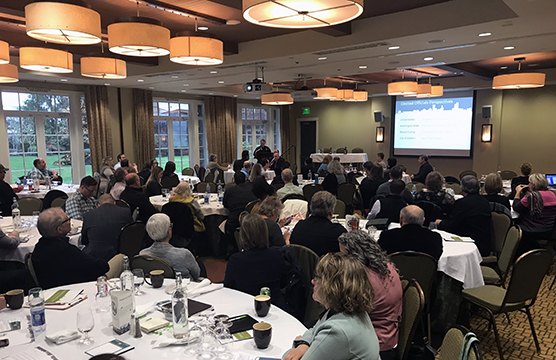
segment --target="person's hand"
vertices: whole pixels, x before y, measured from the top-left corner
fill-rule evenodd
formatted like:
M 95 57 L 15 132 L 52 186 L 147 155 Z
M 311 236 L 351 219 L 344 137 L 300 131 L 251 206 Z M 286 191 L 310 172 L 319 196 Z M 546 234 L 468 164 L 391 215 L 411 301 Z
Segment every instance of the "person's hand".
M 310 347 L 304 344 L 302 344 L 293 349 L 288 353 L 284 359 L 285 360 L 298 360 L 302 358 L 309 348 Z
M 411 174 L 410 177 L 412 180 L 414 178 L 414 174 Z
M 290 243 L 291 231 L 290 233 L 289 228 L 283 235 L 284 239 L 286 244 L 289 245 Z
M 441 219 L 436 219 L 435 222 L 438 226 L 442 221 Z
M 515 194 L 514 199 L 520 199 L 521 192 L 525 187 L 526 189 L 527 185 L 519 184 L 521 185 L 517 185 L 515 189 Z

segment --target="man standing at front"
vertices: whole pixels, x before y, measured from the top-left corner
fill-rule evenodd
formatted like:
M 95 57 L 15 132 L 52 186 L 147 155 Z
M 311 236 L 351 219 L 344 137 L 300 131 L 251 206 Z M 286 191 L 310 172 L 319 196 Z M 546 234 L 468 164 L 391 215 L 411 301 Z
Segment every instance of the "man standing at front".
M 270 148 L 266 146 L 266 142 L 265 139 L 261 139 L 260 144 L 254 151 L 253 156 L 254 154 L 254 158 L 258 159 L 257 154 L 260 152 L 267 153 L 271 153 L 271 149 Z
M 33 161 L 34 168 L 29 171 L 27 177 L 31 179 L 38 179 L 40 182 L 40 184 L 45 184 L 47 178 L 48 179 L 55 180 L 59 180 L 59 177 L 57 171 L 47 169 L 47 165 L 45 160 L 41 158 L 38 158 Z
M 78 220 L 83 220 L 83 215 L 88 212 L 96 208 L 98 203 L 97 202 L 93 195 L 97 187 L 97 182 L 92 176 L 86 176 L 80 181 L 80 186 L 76 192 L 69 197 L 65 204 L 67 213 L 70 218 Z

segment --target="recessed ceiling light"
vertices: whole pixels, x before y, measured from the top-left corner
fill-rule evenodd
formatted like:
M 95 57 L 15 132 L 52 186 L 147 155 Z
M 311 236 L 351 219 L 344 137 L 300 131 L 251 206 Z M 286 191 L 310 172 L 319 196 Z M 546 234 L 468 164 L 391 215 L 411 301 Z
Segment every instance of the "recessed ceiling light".
M 149 89 L 153 90 L 155 88 L 153 87 L 149 87 Z
M 181 92 L 184 93 L 187 91 L 183 89 L 182 88 Z
M 234 95 L 232 96 L 234 97 L 238 97 L 238 95 L 236 94 Z
M 391 46 L 387 49 L 392 50 L 396 50 L 400 48 L 400 46 Z
M 503 70 L 509 68 L 507 66 L 503 66 L 499 68 Z
M 219 84 L 224 84 L 224 81 L 218 81 Z
M 173 79 L 177 79 L 180 77 L 178 76 L 172 76 Z
M 513 46 L 507 46 L 503 48 L 505 49 L 503 50 L 512 50 L 516 48 Z
M 424 60 L 427 61 L 432 61 L 433 59 L 433 57 L 425 57 Z
M 189 84 L 183 84 L 184 88 L 185 87 L 189 86 Z
M 203 31 L 205 31 L 209 29 L 208 27 L 204 26 L 200 26 L 196 29 Z
M 215 70 L 209 72 L 212 74 L 216 74 L 218 72 Z
M 59 81 L 66 82 L 69 80 L 67 79 L 62 78 L 63 79 L 59 79 L 61 80 Z
M 212 95 L 214 94 L 211 92 L 207 94 Z
M 240 24 L 240 21 L 238 20 L 227 20 L 226 23 L 226 25 L 236 25 Z
M 361 65 L 360 64 L 359 69 L 367 69 L 367 66 L 365 65 Z
M 144 82 L 144 80 L 142 79 L 138 79 L 137 82 Z
M 536 67 L 540 65 L 537 63 L 531 63 L 533 64 L 528 64 L 529 67 Z
M 483 33 L 478 34 L 479 37 L 483 37 L 490 36 L 493 34 L 489 32 L 485 32 Z
M 321 60 L 325 60 L 328 58 L 326 57 L 320 57 L 318 58 L 319 62 Z
M 112 85 L 108 83 L 104 83 L 104 86 L 109 86 Z

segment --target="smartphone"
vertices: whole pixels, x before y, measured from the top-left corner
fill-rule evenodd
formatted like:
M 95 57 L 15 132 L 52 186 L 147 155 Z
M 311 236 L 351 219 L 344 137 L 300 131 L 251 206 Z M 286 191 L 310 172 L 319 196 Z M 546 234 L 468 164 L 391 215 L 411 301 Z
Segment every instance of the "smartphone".
M 0 348 L 5 347 L 7 347 L 9 344 L 9 339 L 5 338 L 6 339 L 0 339 Z

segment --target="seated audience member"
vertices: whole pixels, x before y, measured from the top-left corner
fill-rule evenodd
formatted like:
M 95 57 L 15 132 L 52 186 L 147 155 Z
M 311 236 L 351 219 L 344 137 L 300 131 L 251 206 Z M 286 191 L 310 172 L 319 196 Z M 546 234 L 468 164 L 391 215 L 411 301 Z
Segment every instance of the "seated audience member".
M 40 238 L 33 251 L 31 259 L 40 286 L 45 289 L 66 285 L 85 282 L 94 281 L 100 276 L 106 274 L 109 270 L 109 266 L 107 262 L 103 260 L 91 257 L 83 252 L 76 246 L 70 244 L 67 235 L 71 229 L 71 218 L 60 208 L 51 208 L 42 212 L 39 216 L 37 224 L 38 230 L 42 237 Z
M 523 184 L 524 185 L 528 185 L 529 183 L 529 175 L 531 174 L 532 170 L 532 166 L 529 162 L 525 162 L 520 166 L 520 170 L 521 174 L 522 175 L 514 177 L 511 181 L 511 192 L 508 197 L 511 199 L 515 198 L 517 185 Z
M 411 183 L 412 181 L 411 176 L 407 174 L 407 170 L 405 166 L 400 164 L 399 166 L 402 172 L 401 179 L 403 181 L 407 184 Z
M 401 180 L 402 176 L 402 171 L 401 167 L 397 165 L 392 168 L 389 175 L 390 176 L 390 180 L 380 185 L 376 191 L 376 195 L 383 195 L 385 196 L 391 193 L 390 186 L 393 180 Z M 413 204 L 414 200 L 410 190 L 406 188 L 403 193 L 403 199 L 409 204 Z
M 257 177 L 261 176 L 265 177 L 263 175 L 263 169 L 262 165 L 258 163 L 252 166 L 251 167 L 251 162 L 249 162 L 250 165 L 249 170 L 249 174 L 248 176 L 246 175 L 247 179 L 248 178 L 249 182 L 253 183 Z
M 312 180 L 315 175 L 316 177 L 317 173 L 314 167 L 313 161 L 310 157 L 306 157 L 304 161 L 304 163 L 301 168 L 301 174 L 303 175 L 303 179 L 307 179 Z M 309 170 L 311 174 L 311 175 L 310 179 L 309 177 Z
M 398 343 L 399 327 L 399 321 L 402 311 L 402 285 L 395 265 L 391 262 L 382 249 L 365 231 L 357 230 L 343 234 L 339 237 L 340 249 L 342 253 L 356 256 L 366 268 L 368 277 L 372 286 L 374 294 L 373 309 L 368 313 L 373 324 L 380 346 L 380 355 L 382 360 L 397 359 L 397 352 L 395 348 Z
M 534 173 L 529 176 L 529 185 L 517 185 L 516 190 L 516 194 L 512 206 L 514 210 L 521 215 L 517 221 L 522 231 L 522 237 L 518 251 L 518 255 L 539 247 L 537 241 L 550 239 L 556 216 L 556 196 L 553 191 L 548 190 L 548 182 L 544 174 Z
M 383 172 L 384 178 L 385 180 L 389 180 L 389 175 L 390 171 L 393 167 L 397 165 L 397 159 L 393 157 L 387 159 L 387 165 L 386 170 L 385 168 Z
M 377 154 L 377 163 L 375 163 L 383 168 L 384 171 L 387 167 L 387 165 L 385 161 L 384 160 L 384 153 L 380 152 L 378 153 Z
M 273 158 L 270 161 L 269 169 L 275 171 L 275 173 L 276 177 L 280 178 L 281 176 L 281 172 L 284 167 L 283 164 L 285 161 L 285 159 L 279 155 L 279 150 L 274 150 L 273 154 Z
M 421 154 L 418 159 L 419 166 L 420 164 L 419 170 L 417 174 L 413 174 L 412 173 L 411 178 L 413 182 L 419 182 L 424 183 L 428 174 L 434 170 L 432 166 L 429 164 L 429 160 L 427 155 Z
M 114 177 L 115 183 L 110 191 L 110 195 L 115 199 L 113 200 L 119 200 L 120 198 L 120 194 L 124 191 L 126 186 L 125 183 L 125 177 L 127 174 L 126 168 L 122 167 L 119 168 L 115 170 Z
M 122 166 L 121 162 L 126 159 L 126 158 L 125 154 L 121 153 L 117 155 L 117 161 L 118 161 L 114 166 L 114 170 L 116 170 Z
M 226 167 L 220 166 L 218 163 L 218 159 L 217 155 L 213 154 L 209 155 L 209 162 L 207 165 L 207 167 L 209 170 L 210 171 L 214 169 L 218 169 L 220 171 L 227 171 L 228 168 Z
M 425 253 L 430 255 L 438 261 L 443 251 L 443 241 L 440 234 L 423 227 L 424 219 L 424 211 L 416 205 L 410 205 L 402 209 L 399 219 L 401 227 L 381 232 L 378 242 L 381 248 L 385 250 L 387 254 L 403 251 L 413 251 Z
M 180 272 L 184 278 L 190 278 L 197 282 L 200 274 L 200 268 L 193 254 L 187 249 L 172 246 L 169 242 L 172 237 L 172 225 L 168 215 L 159 213 L 150 217 L 146 225 L 146 231 L 154 243 L 149 247 L 140 251 L 140 255 L 149 255 L 158 257 L 167 261 L 175 270 Z
M 444 178 L 441 173 L 435 171 L 431 171 L 426 177 L 425 184 L 425 188 L 421 191 L 417 192 L 415 196 L 415 201 L 428 201 L 434 203 L 442 209 L 443 214 L 450 214 L 451 208 L 455 201 L 455 197 L 443 190 Z
M 294 194 L 298 195 L 303 196 L 303 191 L 300 187 L 293 184 L 294 175 L 291 169 L 287 168 L 282 171 L 282 179 L 284 182 L 284 186 L 277 190 L 278 199 L 282 199 L 288 195 Z
M 45 160 L 41 158 L 38 158 L 33 161 L 33 169 L 30 170 L 27 175 L 27 178 L 33 179 L 38 179 L 41 185 L 43 185 L 47 179 L 54 180 L 58 180 L 60 179 L 56 170 L 51 170 L 47 169 L 47 164 Z
M 94 193 L 97 187 L 97 182 L 92 176 L 86 176 L 81 180 L 79 189 L 75 193 L 70 195 L 65 204 L 66 212 L 70 218 L 78 220 L 83 220 L 83 215 L 88 212 L 96 208 L 98 204 L 97 200 L 93 196 Z
M 333 159 L 331 155 L 325 155 L 321 164 L 317 170 L 318 176 L 326 176 L 328 173 L 328 166 L 331 161 L 333 161 Z
M 253 193 L 258 199 L 263 200 L 268 196 L 274 195 L 276 191 L 275 189 L 272 185 L 268 184 L 267 180 L 262 176 L 257 176 L 252 183 L 252 191 Z
M 359 187 L 360 192 L 363 200 L 364 209 L 368 209 L 373 206 L 370 203 L 371 200 L 376 194 L 379 186 L 385 182 L 382 174 L 383 170 L 381 166 L 377 165 L 372 165 L 374 164 L 368 160 L 364 165 L 366 176 L 362 181 Z
M 127 172 L 128 173 L 138 173 L 137 165 L 135 163 L 131 164 L 130 164 L 128 159 L 123 159 L 121 162 L 121 167 L 125 169 Z
M 0 164 L 0 215 L 5 216 L 3 217 L 11 216 L 11 208 L 13 204 L 13 198 L 18 199 L 18 196 L 14 193 L 23 190 L 23 185 L 19 185 L 15 190 L 11 185 L 4 181 L 6 173 L 9 169 Z
M 110 194 L 104 194 L 99 199 L 99 206 L 84 215 L 83 220 L 81 244 L 85 246 L 83 252 L 93 257 L 107 261 L 119 253 L 119 235 L 123 227 L 133 221 L 128 209 L 121 207 L 115 205 L 115 201 Z
M 125 176 L 126 188 L 120 195 L 120 199 L 128 203 L 130 207 L 131 215 L 138 207 L 139 211 L 138 221 L 139 220 L 145 224 L 152 215 L 158 212 L 152 203 L 151 203 L 147 194 L 142 191 L 140 180 L 138 174 L 132 173 Z
M 461 185 L 463 198 L 455 201 L 449 218 L 444 220 L 435 220 L 438 225 L 438 229 L 447 231 L 458 235 L 471 237 L 475 242 L 482 256 L 488 256 L 492 250 L 493 246 L 491 242 L 491 229 L 492 223 L 489 203 L 484 197 L 479 194 L 480 187 L 477 178 L 471 175 L 466 175 L 461 181 Z
M 111 180 L 111 179 L 114 174 L 115 170 L 113 164 L 113 160 L 111 156 L 108 156 L 103 158 L 103 163 L 101 168 L 99 172 L 100 173 L 100 177 L 106 179 Z
M 172 161 L 168 161 L 165 165 L 165 166 L 161 181 L 164 179 L 171 179 L 171 185 L 168 190 L 170 190 L 178 185 L 180 181 L 178 175 L 175 173 L 176 169 L 176 164 Z
M 391 193 L 385 197 L 377 199 L 372 206 L 367 218 L 367 219 L 382 218 L 388 218 L 392 222 L 396 222 L 400 217 L 400 211 L 408 205 L 402 197 L 405 188 L 405 183 L 400 180 L 393 180 L 390 186 Z
M 307 219 L 299 221 L 293 230 L 290 239 L 290 243 L 304 246 L 309 248 L 315 252 L 319 257 L 330 252 L 339 252 L 338 237 L 347 231 L 345 227 L 338 223 L 333 223 L 331 221 L 336 202 L 336 197 L 327 191 L 319 191 L 312 196 L 310 205 L 311 215 Z
M 325 359 L 344 360 L 353 359 L 380 360 L 380 347 L 374 327 L 368 314 L 372 311 L 374 298 L 373 289 L 364 265 L 354 257 L 344 254 L 338 253 L 325 255 L 317 265 L 313 281 L 313 299 L 323 305 L 326 310 L 314 326 L 293 341 L 293 347 L 282 356 L 283 360 L 321 360 Z
M 145 192 L 148 197 L 159 195 L 162 195 L 162 186 L 160 182 L 163 175 L 163 168 L 156 166 L 152 168 L 151 174 L 149 178 L 146 183 L 146 187 Z
M 268 230 L 266 223 L 260 215 L 256 214 L 248 214 L 242 220 L 240 230 L 240 235 L 243 251 L 233 254 L 227 263 L 224 281 L 224 286 L 233 289 L 238 290 L 251 295 L 258 295 L 260 291 L 261 287 L 269 287 L 272 295 L 271 299 L 271 303 L 284 309 L 285 303 L 285 299 L 280 289 L 286 286 L 287 278 L 288 266 L 281 253 L 280 248 L 274 247 L 269 247 Z
M 289 244 L 289 240 L 291 233 L 288 231 L 282 233 L 281 227 L 278 223 L 278 220 L 284 207 L 281 201 L 274 196 L 268 196 L 261 204 L 258 210 L 258 214 L 262 216 L 268 228 L 269 240 L 269 246 L 278 246 L 280 247 Z
M 158 166 L 158 161 L 155 159 L 153 159 L 149 162 L 144 164 L 143 169 L 138 174 L 141 180 L 141 184 L 145 184 L 150 177 L 151 176 L 151 172 L 153 168 Z
M 258 162 L 262 167 L 261 175 L 265 177 L 265 179 L 269 180 L 273 180 L 269 171 L 270 171 L 270 163 L 267 158 L 263 158 L 260 162 Z
M 510 208 L 510 204 L 509 200 L 506 196 L 500 195 L 503 189 L 503 182 L 501 176 L 497 173 L 490 173 L 486 178 L 484 188 L 486 195 L 483 195 L 489 202 L 494 203 L 498 203 L 504 206 L 509 210 Z
M 226 189 L 223 198 L 223 205 L 229 212 L 228 218 L 225 225 L 225 231 L 228 236 L 228 240 L 231 246 L 235 249 L 236 245 L 234 235 L 234 233 L 239 226 L 239 216 L 242 211 L 244 211 L 246 205 L 250 202 L 258 198 L 252 193 L 252 184 L 246 182 L 245 175 L 241 172 L 236 172 L 234 175 L 234 181 L 236 185 Z
M 252 163 L 248 160 L 246 161 L 245 161 L 241 170 L 241 172 L 243 172 L 247 179 L 250 179 L 250 174 L 252 166 Z
M 19 232 L 15 230 L 12 231 L 6 234 L 0 228 L 0 250 L 4 253 L 9 252 L 15 249 L 19 246 L 20 242 Z
M 242 153 L 241 158 L 234 161 L 233 166 L 233 170 L 234 172 L 241 171 L 245 162 L 245 161 L 249 161 L 249 151 L 247 150 L 243 150 Z
M 169 198 L 169 202 L 180 202 L 184 203 L 189 206 L 194 219 L 194 228 L 195 232 L 202 232 L 206 230 L 205 226 L 203 222 L 204 218 L 201 208 L 199 204 L 192 195 L 190 186 L 187 181 L 183 181 L 178 184 L 174 191 L 176 193 Z
M 345 170 L 343 166 L 338 161 L 334 160 L 328 164 L 328 174 L 325 178 L 322 184 L 323 188 L 327 191 L 335 195 L 337 194 L 337 190 L 338 186 L 347 182 L 345 174 Z

